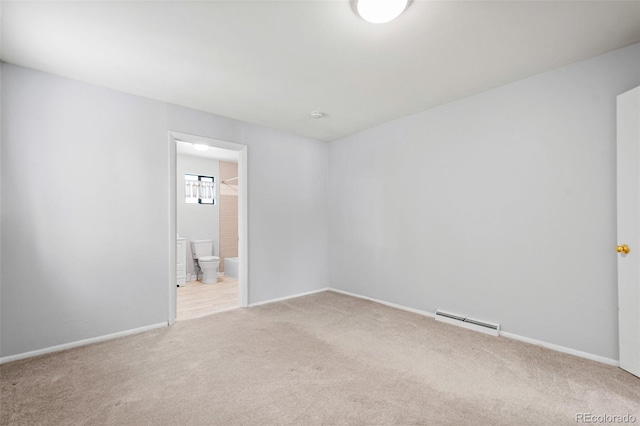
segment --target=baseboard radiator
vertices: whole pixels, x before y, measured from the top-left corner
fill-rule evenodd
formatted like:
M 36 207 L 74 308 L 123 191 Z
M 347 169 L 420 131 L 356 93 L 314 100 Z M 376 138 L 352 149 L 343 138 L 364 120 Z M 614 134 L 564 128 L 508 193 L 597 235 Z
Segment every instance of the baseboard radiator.
M 495 336 L 499 336 L 500 330 L 500 325 L 493 323 L 469 318 L 464 316 L 443 311 L 438 309 L 435 314 L 435 319 L 439 321 L 481 332 L 487 334 Z

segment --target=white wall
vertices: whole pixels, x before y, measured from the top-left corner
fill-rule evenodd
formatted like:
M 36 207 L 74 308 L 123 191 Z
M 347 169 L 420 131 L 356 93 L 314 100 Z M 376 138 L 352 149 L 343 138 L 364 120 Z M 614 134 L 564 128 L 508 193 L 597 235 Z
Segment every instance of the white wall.
M 0 356 L 8 356 L 168 321 L 169 209 L 169 159 L 168 130 L 175 130 L 248 145 L 249 227 L 249 303 L 322 288 L 327 285 L 327 218 L 326 214 L 327 148 L 324 143 L 87 84 L 7 64 L 2 64 L 2 187 L 0 322 Z
M 194 273 L 194 268 L 190 242 L 194 240 L 213 239 L 214 243 L 214 254 L 219 257 L 219 203 L 220 199 L 219 164 L 218 160 L 178 154 L 176 158 L 176 172 L 177 186 L 176 190 L 177 206 L 177 231 L 179 235 L 187 239 L 187 273 Z M 184 174 L 193 174 L 211 176 L 215 177 L 216 193 L 216 204 L 212 205 L 202 204 L 185 203 Z
M 615 96 L 640 84 L 640 45 L 636 45 L 492 90 L 355 134 L 330 144 L 329 226 L 330 232 L 330 282 L 333 287 L 431 312 L 439 308 L 502 324 L 505 331 L 617 360 L 617 322 L 615 186 Z
M 168 300 L 167 281 L 168 240 L 166 189 L 167 150 L 161 145 L 166 139 L 166 107 L 161 103 L 4 64 L 2 68 L 2 210 L 1 345 L 2 357 L 166 321 Z

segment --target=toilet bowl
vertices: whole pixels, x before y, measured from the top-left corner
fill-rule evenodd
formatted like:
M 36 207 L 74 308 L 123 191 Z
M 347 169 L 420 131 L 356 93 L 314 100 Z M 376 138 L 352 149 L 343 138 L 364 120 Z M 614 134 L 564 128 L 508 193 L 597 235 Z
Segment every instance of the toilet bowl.
M 202 277 L 201 282 L 207 284 L 217 283 L 217 273 L 219 266 L 220 261 L 219 257 L 213 256 L 205 256 L 198 258 L 198 265 L 200 266 L 202 273 Z
M 220 258 L 212 255 L 213 251 L 213 240 L 199 240 L 191 242 L 193 257 L 202 272 L 202 276 L 197 277 L 205 284 L 213 284 L 217 283 L 217 274 L 220 262 Z

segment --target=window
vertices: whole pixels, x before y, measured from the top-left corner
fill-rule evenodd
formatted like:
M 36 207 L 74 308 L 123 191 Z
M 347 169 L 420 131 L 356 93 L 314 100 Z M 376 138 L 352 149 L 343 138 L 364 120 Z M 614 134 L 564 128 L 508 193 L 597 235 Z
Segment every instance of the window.
M 211 176 L 206 176 L 189 174 L 185 174 L 185 203 L 194 203 L 215 205 L 215 179 Z

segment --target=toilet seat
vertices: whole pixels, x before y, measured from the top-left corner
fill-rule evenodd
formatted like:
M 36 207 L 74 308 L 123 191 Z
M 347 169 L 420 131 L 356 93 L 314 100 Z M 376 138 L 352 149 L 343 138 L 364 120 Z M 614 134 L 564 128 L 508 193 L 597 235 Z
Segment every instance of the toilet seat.
M 200 262 L 204 262 L 219 261 L 220 259 L 219 257 L 215 256 L 203 256 L 197 259 Z

